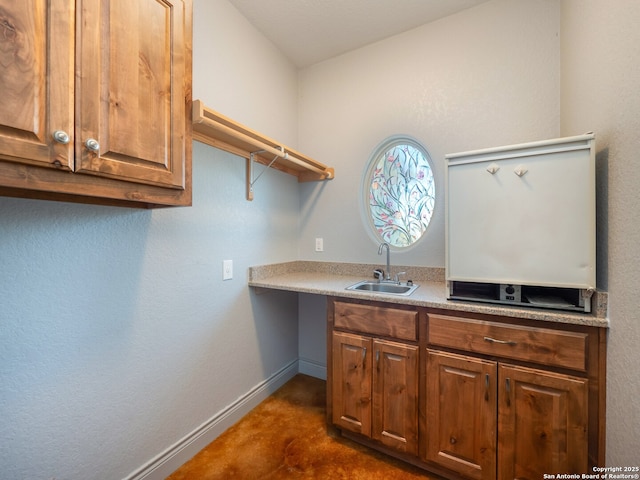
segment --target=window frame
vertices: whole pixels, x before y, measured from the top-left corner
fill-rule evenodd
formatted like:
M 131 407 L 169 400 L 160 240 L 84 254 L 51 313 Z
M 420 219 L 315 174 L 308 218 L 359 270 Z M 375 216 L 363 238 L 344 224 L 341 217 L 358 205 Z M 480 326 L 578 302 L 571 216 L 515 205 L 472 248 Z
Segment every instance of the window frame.
M 392 249 L 405 252 L 419 245 L 424 239 L 429 229 L 433 222 L 437 204 L 437 196 L 436 173 L 432 159 L 428 151 L 420 141 L 408 135 L 395 135 L 387 138 L 381 142 L 374 148 L 367 161 L 363 172 L 360 189 L 361 209 L 361 216 L 366 230 L 368 234 L 377 245 L 384 242 L 389 244 Z M 378 230 L 374 222 L 369 200 L 370 196 L 371 182 L 373 176 L 373 172 L 379 162 L 381 156 L 386 153 L 391 149 L 401 145 L 408 145 L 420 151 L 429 167 L 431 177 L 433 185 L 432 206 L 430 215 L 426 226 L 418 239 L 407 245 L 396 245 L 384 239 Z

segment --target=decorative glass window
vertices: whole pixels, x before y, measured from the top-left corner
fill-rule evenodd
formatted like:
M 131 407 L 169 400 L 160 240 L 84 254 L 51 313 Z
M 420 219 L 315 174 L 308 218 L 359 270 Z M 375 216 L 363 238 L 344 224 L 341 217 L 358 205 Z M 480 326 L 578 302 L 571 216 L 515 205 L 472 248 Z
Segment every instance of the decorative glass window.
M 427 228 L 433 215 L 435 200 L 435 184 L 429 156 L 425 149 L 415 141 L 405 137 L 390 139 L 379 146 L 372 156 L 364 180 L 364 191 L 368 216 L 373 230 L 377 238 L 396 247 L 408 247 L 419 240 Z

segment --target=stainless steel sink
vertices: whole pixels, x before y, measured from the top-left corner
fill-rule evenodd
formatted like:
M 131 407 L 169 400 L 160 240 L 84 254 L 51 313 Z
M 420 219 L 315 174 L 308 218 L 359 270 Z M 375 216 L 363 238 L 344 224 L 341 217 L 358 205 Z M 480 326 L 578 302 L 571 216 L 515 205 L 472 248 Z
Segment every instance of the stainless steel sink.
M 414 284 L 383 282 L 365 280 L 350 286 L 345 289 L 349 290 L 370 292 L 375 293 L 379 293 L 396 295 L 407 296 L 411 295 L 415 289 L 417 289 L 419 285 Z

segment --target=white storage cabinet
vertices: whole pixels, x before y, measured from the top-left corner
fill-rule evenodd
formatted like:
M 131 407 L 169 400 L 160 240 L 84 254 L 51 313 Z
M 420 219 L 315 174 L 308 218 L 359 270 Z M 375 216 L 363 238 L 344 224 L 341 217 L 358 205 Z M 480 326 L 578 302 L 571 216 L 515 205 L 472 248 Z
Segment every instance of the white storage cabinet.
M 593 134 L 447 155 L 446 192 L 446 273 L 448 281 L 483 282 L 585 289 L 595 289 L 595 138 Z

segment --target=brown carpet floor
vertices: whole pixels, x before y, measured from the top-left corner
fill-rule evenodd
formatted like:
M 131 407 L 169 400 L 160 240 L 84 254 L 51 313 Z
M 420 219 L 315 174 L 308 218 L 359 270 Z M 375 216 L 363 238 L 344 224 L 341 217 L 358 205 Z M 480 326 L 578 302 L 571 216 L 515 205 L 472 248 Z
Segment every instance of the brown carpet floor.
M 328 435 L 325 417 L 326 382 L 306 375 L 297 375 L 170 476 L 168 480 L 220 480 L 224 479 L 257 480 L 302 479 L 395 480 L 436 478 L 427 476 L 423 471 L 361 446 L 347 439 Z

